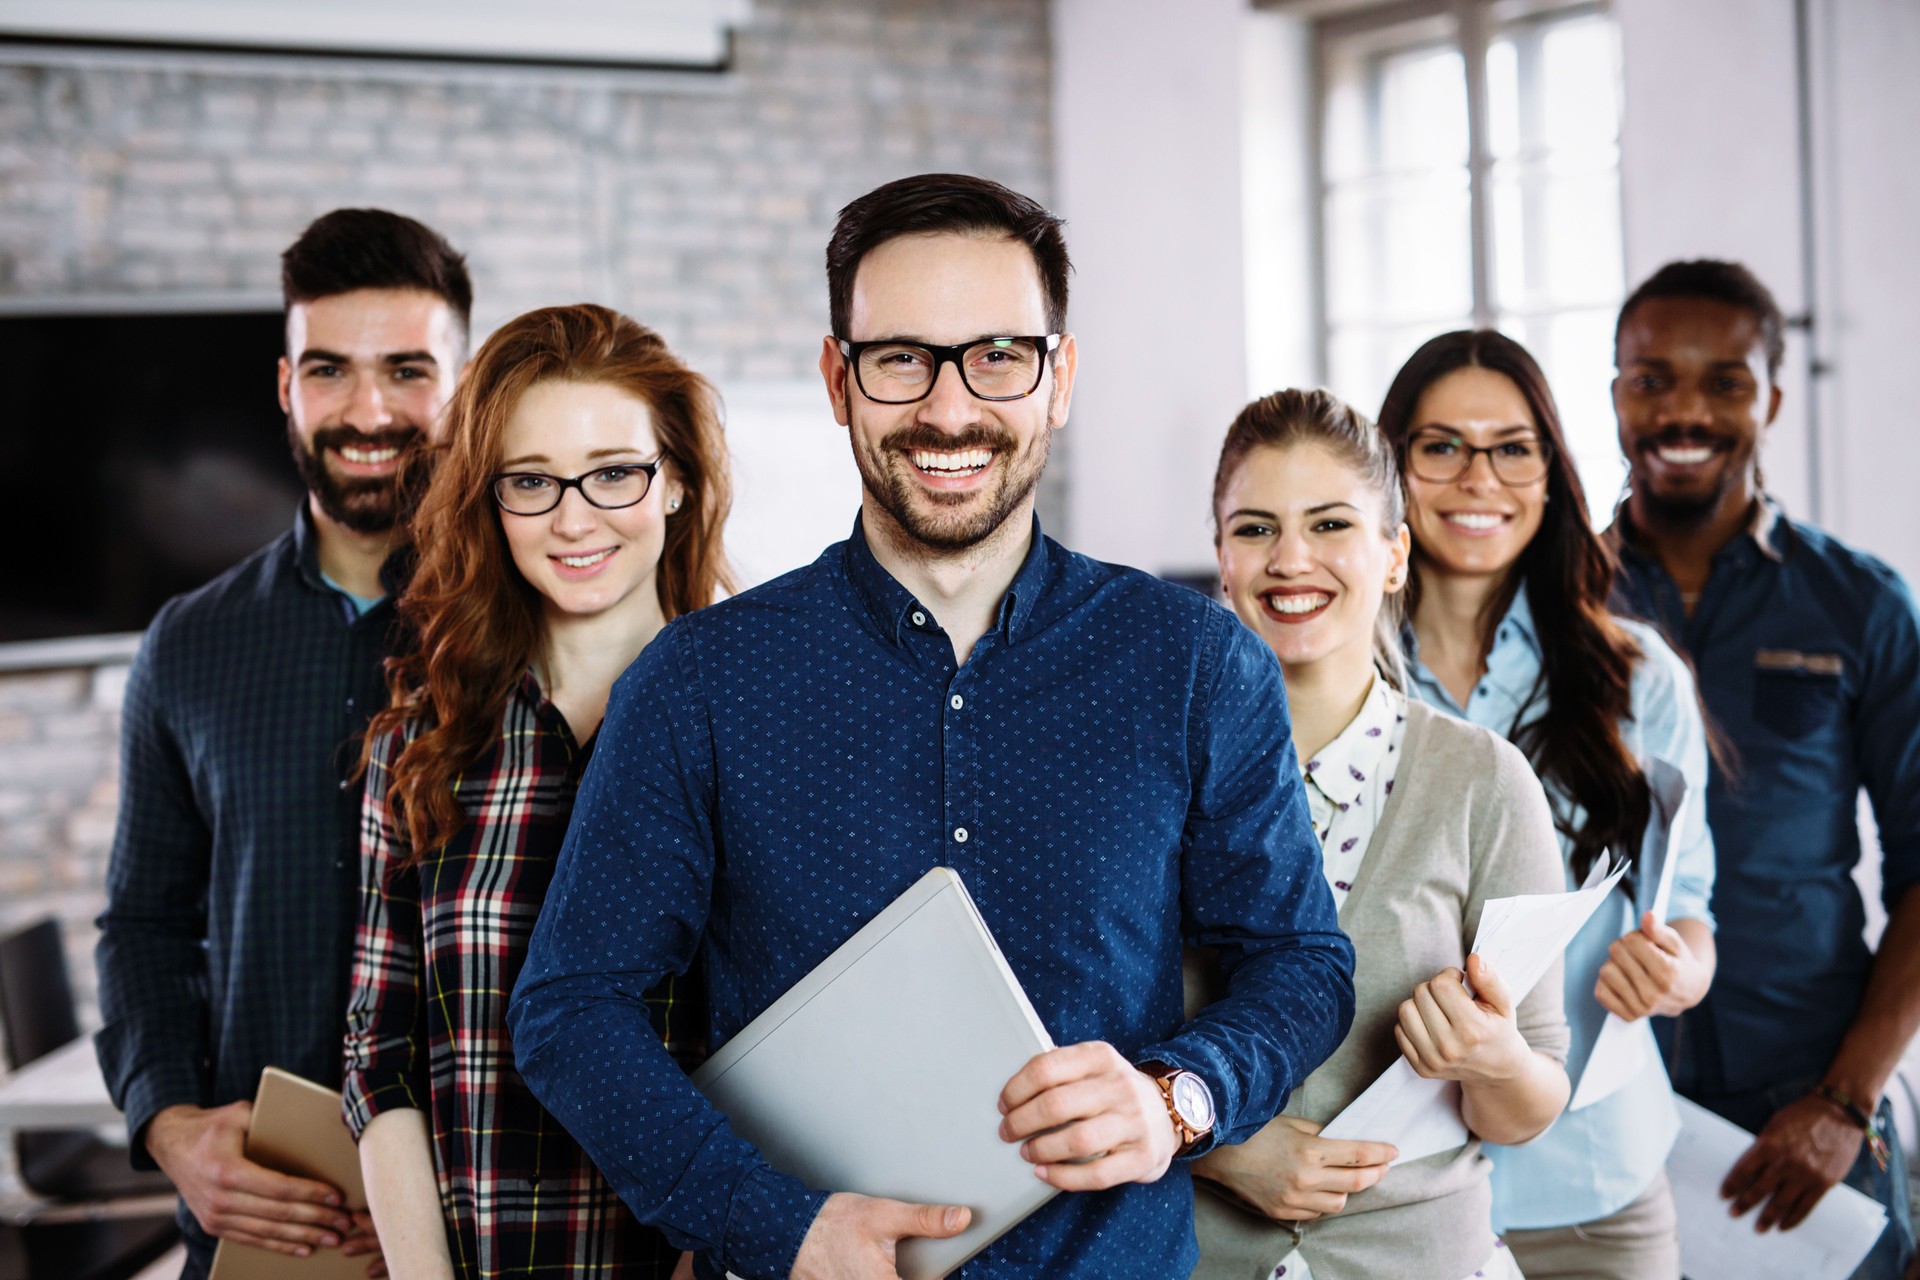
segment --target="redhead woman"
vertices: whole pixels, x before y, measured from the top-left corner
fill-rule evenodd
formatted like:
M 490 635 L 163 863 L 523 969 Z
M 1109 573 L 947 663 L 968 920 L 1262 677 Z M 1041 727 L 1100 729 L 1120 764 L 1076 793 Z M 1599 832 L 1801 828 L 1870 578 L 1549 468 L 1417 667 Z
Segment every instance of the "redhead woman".
M 720 539 L 730 494 L 715 394 L 648 329 L 603 307 L 580 305 L 529 312 L 497 330 L 473 360 L 451 407 L 445 449 L 414 525 L 421 561 L 399 608 L 417 643 L 389 668 L 390 703 L 369 728 L 363 826 L 363 902 L 347 1031 L 346 1116 L 359 1142 L 371 1211 L 396 1280 L 513 1276 L 668 1277 L 680 1255 L 634 1220 L 576 1144 L 535 1100 L 516 1071 L 504 1015 L 614 680 L 671 618 L 711 602 L 727 580 Z M 696 1052 L 704 1015 L 682 978 L 647 997 L 668 1047 Z
M 1380 427 L 1405 462 L 1413 552 L 1409 591 L 1411 692 L 1422 701 L 1509 737 L 1530 758 L 1554 805 L 1568 888 L 1606 851 L 1639 854 L 1652 807 L 1641 759 L 1656 756 L 1680 770 L 1694 796 L 1678 839 L 1672 893 L 1664 919 L 1651 915 L 1652 877 L 1637 874 L 1617 887 L 1566 952 L 1565 1005 L 1573 1036 L 1569 1064 L 1578 1079 L 1608 1012 L 1630 1021 L 1680 1013 L 1705 996 L 1716 962 L 1709 904 L 1715 863 L 1704 812 L 1708 753 L 1691 672 L 1652 630 L 1608 613 L 1615 559 L 1588 522 L 1585 498 L 1546 379 L 1524 347 L 1495 331 L 1446 333 L 1419 348 L 1396 377 L 1383 406 Z M 1677 1222 L 1664 1167 L 1679 1124 L 1668 1080 L 1655 1052 L 1623 1089 L 1561 1118 L 1541 1140 L 1519 1150 L 1494 1150 L 1495 1220 L 1531 1280 L 1561 1276 L 1678 1280 Z
M 1510 1277 L 1518 1275 L 1490 1226 L 1489 1164 L 1481 1143 L 1524 1143 L 1550 1124 L 1569 1096 L 1558 966 L 1528 993 L 1515 993 L 1471 951 L 1482 907 L 1489 898 L 1558 891 L 1562 874 L 1547 799 L 1523 756 L 1500 737 L 1409 700 L 1399 673 L 1396 600 L 1407 579 L 1409 542 L 1393 451 L 1366 419 L 1324 391 L 1284 391 L 1247 405 L 1229 430 L 1216 473 L 1214 504 L 1222 585 L 1235 612 L 1274 650 L 1285 679 L 1293 737 L 1330 886 L 1356 950 L 1356 1014 L 1347 1040 L 1293 1095 L 1281 1116 L 1242 1146 L 1215 1148 L 1195 1169 L 1219 1189 L 1198 1192 L 1197 1221 L 1203 1280 L 1361 1280 L 1368 1277 Z M 1325 1140 L 1319 1130 L 1402 1056 L 1424 1077 L 1458 1082 L 1470 1141 L 1454 1150 L 1388 1167 L 1397 1152 L 1381 1142 Z

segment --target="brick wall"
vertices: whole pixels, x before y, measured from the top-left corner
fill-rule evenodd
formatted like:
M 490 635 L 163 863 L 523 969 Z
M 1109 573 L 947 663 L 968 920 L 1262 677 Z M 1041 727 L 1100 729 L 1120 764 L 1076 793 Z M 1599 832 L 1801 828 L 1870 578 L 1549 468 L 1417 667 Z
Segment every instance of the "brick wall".
M 310 218 L 336 205 L 373 204 L 408 212 L 436 227 L 469 255 L 476 282 L 476 326 L 483 330 L 528 307 L 590 298 L 622 308 L 658 328 L 681 353 L 731 391 L 810 378 L 827 315 L 820 256 L 835 212 L 848 199 L 896 175 L 938 168 L 980 173 L 1050 198 L 1049 36 L 1046 0 L 757 0 L 728 75 L 654 76 L 638 88 L 508 73 L 437 80 L 382 70 L 362 80 L 337 73 L 234 71 L 207 60 L 152 67 L 32 65 L 0 50 L 0 297 L 15 300 L 83 295 L 277 294 L 277 255 Z M 52 911 L 68 923 L 76 984 L 92 1019 L 91 947 L 113 817 L 119 668 L 0 675 L 0 931 Z M 1065 468 L 1056 456 L 1041 503 L 1057 511 Z
M 70 976 L 87 1021 L 94 1020 L 93 917 L 101 906 L 106 857 L 112 834 L 117 796 L 118 711 L 125 667 L 105 667 L 0 676 L 0 934 L 50 914 L 59 917 L 65 926 Z

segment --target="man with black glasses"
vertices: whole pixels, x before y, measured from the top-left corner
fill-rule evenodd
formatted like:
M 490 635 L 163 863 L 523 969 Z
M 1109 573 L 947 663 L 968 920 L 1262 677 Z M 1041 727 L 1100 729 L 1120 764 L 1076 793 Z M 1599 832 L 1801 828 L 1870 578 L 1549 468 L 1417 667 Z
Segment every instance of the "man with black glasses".
M 180 1189 L 189 1278 L 206 1274 L 221 1236 L 296 1256 L 344 1243 L 348 1253 L 376 1253 L 373 1235 L 341 1210 L 337 1188 L 264 1170 L 243 1156 L 250 1103 L 265 1065 L 337 1085 L 359 884 L 357 767 L 362 729 L 385 698 L 380 671 L 389 643 L 408 510 L 406 476 L 436 432 L 464 355 L 472 291 L 463 260 L 435 231 L 392 212 L 344 209 L 318 219 L 283 256 L 287 349 L 278 376 L 290 447 L 309 492 L 291 531 L 204 587 L 168 602 L 152 622 L 130 673 L 123 712 L 121 801 L 97 956 L 104 1026 L 96 1044 L 110 1092 L 126 1116 L 136 1163 L 156 1162 Z
M 768 1165 L 674 1068 L 630 993 L 704 959 L 715 1041 L 730 1037 L 932 866 L 956 867 L 1060 1048 L 1035 1058 L 1004 1087 L 1000 1132 L 1061 1195 L 990 1246 L 965 1270 L 1001 1276 L 1186 1277 L 1197 1259 L 1186 1158 L 1259 1129 L 1344 1035 L 1352 1011 L 1351 954 L 1320 873 L 1272 655 L 1229 614 L 1195 593 L 1071 553 L 1040 534 L 1032 500 L 1054 432 L 1067 422 L 1077 351 L 1065 328 L 1068 262 L 1059 222 L 1032 200 L 980 178 L 927 174 L 885 185 L 844 208 L 827 252 L 832 325 L 819 362 L 836 419 L 847 428 L 865 492 L 851 536 L 804 570 L 672 623 L 617 685 L 510 1016 L 522 1075 L 595 1159 L 639 1217 L 699 1252 L 703 1276 L 889 1277 L 899 1238 L 958 1234 L 967 1211 L 813 1190 Z M 1223 949 L 1228 994 L 1190 1022 L 1181 1016 L 1180 952 L 1187 939 Z
M 1667 264 L 1628 298 L 1617 323 L 1614 402 L 1632 486 L 1613 530 L 1623 558 L 1618 600 L 1624 611 L 1654 621 L 1693 659 L 1708 712 L 1733 749 L 1712 767 L 1707 812 L 1719 858 L 1713 901 L 1720 965 L 1711 990 L 1671 1031 L 1671 1076 L 1680 1092 L 1758 1135 L 1721 1188 L 1740 1212 L 1759 1204 L 1762 1227 L 1795 1228 L 1834 1183 L 1844 1180 L 1887 1206 L 1890 1223 L 1856 1278 L 1896 1280 L 1914 1254 L 1905 1169 L 1884 1089 L 1920 1021 L 1920 617 L 1905 583 L 1887 565 L 1787 516 L 1760 483 L 1760 446 L 1780 407 L 1785 321 L 1769 290 L 1742 265 L 1708 260 Z M 1863 942 L 1864 911 L 1851 875 L 1860 855 L 1856 804 L 1863 785 L 1875 809 L 1888 922 L 1876 955 Z

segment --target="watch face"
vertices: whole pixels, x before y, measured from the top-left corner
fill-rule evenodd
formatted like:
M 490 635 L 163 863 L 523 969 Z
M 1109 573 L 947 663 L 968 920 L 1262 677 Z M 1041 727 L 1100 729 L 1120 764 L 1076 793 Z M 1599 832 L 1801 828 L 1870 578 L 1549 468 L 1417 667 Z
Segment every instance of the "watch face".
M 1209 1090 L 1199 1076 L 1184 1071 L 1172 1080 L 1172 1100 L 1183 1121 L 1195 1132 L 1205 1132 L 1211 1128 L 1214 1120 L 1213 1104 Z

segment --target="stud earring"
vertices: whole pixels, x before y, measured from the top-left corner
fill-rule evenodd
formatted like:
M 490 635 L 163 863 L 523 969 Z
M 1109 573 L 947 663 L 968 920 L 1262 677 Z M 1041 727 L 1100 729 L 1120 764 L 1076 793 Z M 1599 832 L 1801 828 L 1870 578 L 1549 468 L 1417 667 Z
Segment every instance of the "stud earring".
M 677 497 L 669 499 L 668 506 L 669 512 L 677 512 L 681 505 L 681 499 Z

